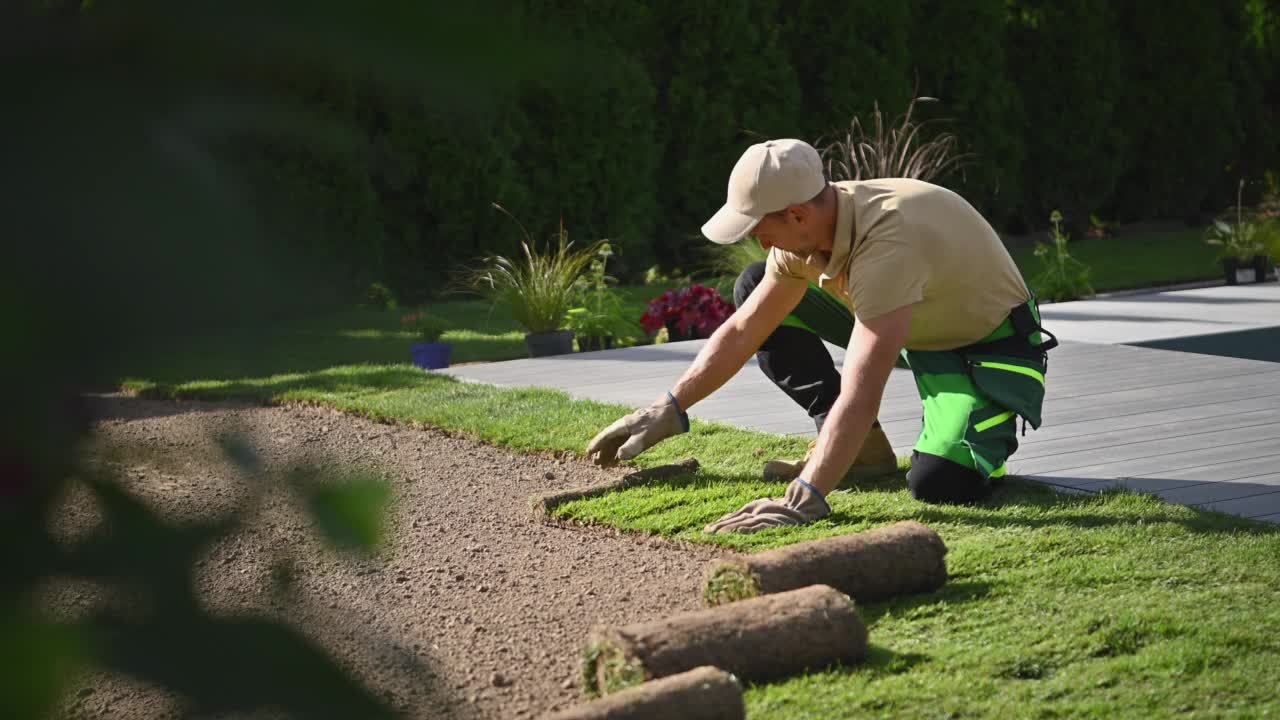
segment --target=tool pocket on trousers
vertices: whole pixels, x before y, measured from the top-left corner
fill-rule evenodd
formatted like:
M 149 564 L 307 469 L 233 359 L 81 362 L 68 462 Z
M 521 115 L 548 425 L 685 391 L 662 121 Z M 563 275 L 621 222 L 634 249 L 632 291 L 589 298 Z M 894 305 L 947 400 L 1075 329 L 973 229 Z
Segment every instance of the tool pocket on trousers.
M 1016 428 L 1016 413 L 1001 407 L 988 406 L 971 412 L 965 434 L 964 441 L 975 461 L 977 468 L 983 472 L 984 476 L 989 476 L 1006 461 L 1018 447 Z
M 1022 416 L 1034 428 L 1039 428 L 1041 421 L 1041 413 L 1045 391 L 1045 381 L 1046 363 L 1041 359 L 1016 358 L 1007 356 L 990 356 L 974 355 L 966 358 L 973 384 L 1003 410 Z

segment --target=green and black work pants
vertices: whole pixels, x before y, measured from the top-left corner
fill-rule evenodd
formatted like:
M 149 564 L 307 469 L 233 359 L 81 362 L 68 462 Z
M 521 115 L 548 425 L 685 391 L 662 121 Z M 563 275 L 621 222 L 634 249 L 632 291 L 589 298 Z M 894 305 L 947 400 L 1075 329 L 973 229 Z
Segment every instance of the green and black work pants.
M 988 497 L 993 480 L 1005 474 L 1005 462 L 1017 450 L 1017 418 L 1037 429 L 1040 425 L 1047 367 L 1046 352 L 1058 343 L 1041 326 L 1035 299 L 1012 309 L 1008 317 L 987 337 L 970 346 L 944 351 L 903 351 L 899 366 L 911 368 L 923 406 L 923 425 L 914 448 L 907 480 L 913 496 L 928 502 L 970 502 Z M 847 348 L 855 320 L 844 304 L 812 284 L 797 309 L 762 343 L 756 359 L 764 374 L 809 414 L 819 431 L 839 395 L 842 379 L 823 341 Z M 764 277 L 764 263 L 755 263 L 742 273 L 735 284 L 735 303 L 740 305 Z

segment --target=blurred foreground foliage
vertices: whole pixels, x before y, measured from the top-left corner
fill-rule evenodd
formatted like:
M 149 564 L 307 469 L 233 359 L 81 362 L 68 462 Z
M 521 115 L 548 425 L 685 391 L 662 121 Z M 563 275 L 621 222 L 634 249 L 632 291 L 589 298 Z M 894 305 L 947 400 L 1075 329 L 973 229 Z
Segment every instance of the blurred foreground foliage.
M 60 2 L 0 2 L 0 79 L 8 100 L 0 122 L 6 153 L 0 168 L 0 213 L 5 229 L 5 261 L 0 264 L 0 322 L 9 332 L 2 366 L 9 380 L 0 443 L 0 717 L 26 718 L 50 716 L 80 672 L 101 668 L 174 692 L 191 715 L 268 708 L 303 717 L 386 717 L 393 711 L 301 633 L 266 618 L 213 616 L 198 602 L 193 585 L 196 559 L 210 544 L 252 521 L 258 504 L 191 522 L 174 524 L 149 509 L 109 471 L 83 461 L 92 423 L 83 394 L 98 379 L 116 374 L 121 350 L 216 326 L 251 329 L 337 302 L 333 287 L 346 280 L 344 260 L 309 239 L 326 232 L 336 211 L 317 196 L 272 194 L 254 173 L 246 148 L 270 146 L 283 155 L 303 147 L 308 158 L 377 154 L 339 111 L 314 102 L 283 102 L 273 88 L 322 78 L 386 96 L 417 110 L 469 117 L 534 74 L 552 73 L 557 58 L 533 43 L 528 25 L 515 33 L 490 3 L 223 0 Z M 376 479 L 335 477 L 344 471 L 315 468 L 272 482 L 244 442 L 229 442 L 223 449 L 245 472 L 262 478 L 260 494 L 277 485 L 290 489 L 335 544 L 369 553 L 377 549 L 389 490 Z M 75 619 L 56 618 L 36 603 L 37 592 L 67 581 L 90 581 L 100 599 L 125 594 L 127 609 L 103 601 Z M 94 496 L 102 520 L 83 537 L 61 540 L 51 530 L 51 514 L 76 486 Z

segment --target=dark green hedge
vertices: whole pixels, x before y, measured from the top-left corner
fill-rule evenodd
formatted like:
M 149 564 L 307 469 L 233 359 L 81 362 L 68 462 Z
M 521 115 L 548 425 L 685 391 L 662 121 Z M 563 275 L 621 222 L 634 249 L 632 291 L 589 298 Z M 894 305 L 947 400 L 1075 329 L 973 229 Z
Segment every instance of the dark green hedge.
M 354 125 L 360 142 L 346 149 L 276 138 L 252 158 L 254 185 L 264 196 L 322 208 L 299 221 L 273 219 L 292 246 L 343 265 L 342 283 L 353 292 L 374 279 L 386 282 L 407 300 L 438 295 L 451 269 L 487 251 L 512 252 L 522 232 L 491 206 L 501 202 L 539 241 L 547 241 L 562 221 L 572 240 L 612 238 L 620 252 L 613 269 L 632 278 L 654 263 L 688 269 L 704 256 L 698 227 L 722 202 L 728 173 L 744 147 L 765 137 L 828 138 L 877 105 L 891 117 L 903 111 L 914 92 L 941 101 L 920 107 L 927 117 L 945 118 L 975 160 L 945 182 L 967 196 L 1002 230 L 1040 228 L 1055 207 L 1079 225 L 1093 212 L 1109 219 L 1178 219 L 1197 222 L 1231 202 L 1236 181 L 1280 169 L 1277 122 L 1276 4 L 1260 0 L 1226 2 L 993 0 L 825 3 L 814 0 L 748 0 L 732 3 L 621 0 L 516 2 L 506 22 L 554 27 L 565 63 L 538 79 L 463 107 L 437 107 L 430 98 L 391 97 L 353 78 L 276 81 L 275 88 Z

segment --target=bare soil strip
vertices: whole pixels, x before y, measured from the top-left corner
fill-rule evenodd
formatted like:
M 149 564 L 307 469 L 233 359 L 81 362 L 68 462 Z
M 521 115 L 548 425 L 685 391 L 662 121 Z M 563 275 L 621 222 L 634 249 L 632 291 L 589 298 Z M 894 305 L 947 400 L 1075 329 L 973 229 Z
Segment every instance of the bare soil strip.
M 360 678 L 414 718 L 528 718 L 583 701 L 578 658 L 591 627 L 648 621 L 699 608 L 702 567 L 725 552 L 603 530 L 537 523 L 530 514 L 529 496 L 615 481 L 625 470 L 604 471 L 587 463 L 516 453 L 435 431 L 377 423 L 323 408 L 261 406 L 237 403 L 173 402 L 106 395 L 93 401 L 98 434 L 93 453 L 120 468 L 130 488 L 168 518 L 193 518 L 233 507 L 247 493 L 247 482 L 235 467 L 221 459 L 214 439 L 220 432 L 243 431 L 269 469 L 284 470 L 314 461 L 374 468 L 392 484 L 394 497 L 385 550 L 378 560 L 353 562 L 321 546 L 311 525 L 284 496 L 274 497 L 252 525 L 214 548 L 198 570 L 201 595 L 216 612 L 262 614 L 286 620 L 344 659 Z M 69 717 L 181 717 L 184 709 L 174 698 L 125 678 L 95 673 L 74 690 L 64 710 Z M 74 493 L 56 519 L 62 532 L 74 536 L 98 520 L 90 498 Z M 93 588 L 64 587 L 51 590 L 53 606 L 74 615 L 99 601 Z M 294 558 L 295 596 L 286 602 L 272 592 L 272 568 L 285 557 Z

